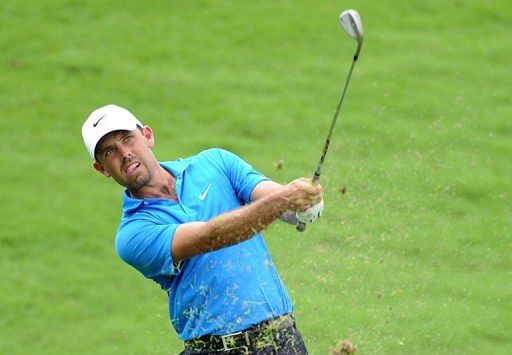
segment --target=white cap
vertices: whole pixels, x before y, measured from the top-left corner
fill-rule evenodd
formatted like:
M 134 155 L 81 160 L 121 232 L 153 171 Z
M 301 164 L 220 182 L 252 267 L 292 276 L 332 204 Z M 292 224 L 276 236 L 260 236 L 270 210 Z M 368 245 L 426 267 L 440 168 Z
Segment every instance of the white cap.
M 85 145 L 92 159 L 95 159 L 95 149 L 98 142 L 108 133 L 119 130 L 135 130 L 138 126 L 143 127 L 142 123 L 129 111 L 117 105 L 110 104 L 99 108 L 92 112 L 82 126 L 82 134 Z

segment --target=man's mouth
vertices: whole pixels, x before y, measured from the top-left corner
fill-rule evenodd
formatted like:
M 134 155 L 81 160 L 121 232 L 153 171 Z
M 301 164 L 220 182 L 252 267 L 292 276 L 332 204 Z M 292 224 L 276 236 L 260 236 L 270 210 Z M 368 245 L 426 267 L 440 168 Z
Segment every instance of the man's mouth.
M 140 163 L 138 162 L 133 162 L 129 164 L 124 168 L 125 173 L 128 175 L 132 174 L 140 165 Z

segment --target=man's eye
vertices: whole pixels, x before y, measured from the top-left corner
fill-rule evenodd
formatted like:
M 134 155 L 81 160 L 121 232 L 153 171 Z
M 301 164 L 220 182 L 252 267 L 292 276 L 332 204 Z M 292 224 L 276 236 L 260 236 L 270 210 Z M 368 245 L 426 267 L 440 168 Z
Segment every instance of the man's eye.
M 104 156 L 106 157 L 110 156 L 112 154 L 113 150 L 111 149 L 107 149 L 106 151 L 105 149 Z
M 133 138 L 133 136 L 126 136 L 124 139 L 126 142 L 131 141 Z

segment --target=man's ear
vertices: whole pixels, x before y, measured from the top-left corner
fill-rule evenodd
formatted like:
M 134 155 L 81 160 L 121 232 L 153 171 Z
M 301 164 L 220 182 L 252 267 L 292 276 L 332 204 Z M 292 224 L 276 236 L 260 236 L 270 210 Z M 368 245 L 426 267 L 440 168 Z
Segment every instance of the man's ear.
M 152 130 L 149 126 L 144 126 L 142 130 L 142 133 L 146 139 L 148 144 L 150 148 L 153 148 L 154 144 L 154 136 Z
M 108 177 L 112 176 L 107 172 L 105 168 L 99 161 L 95 160 L 93 164 L 94 169 L 103 175 L 107 177 Z

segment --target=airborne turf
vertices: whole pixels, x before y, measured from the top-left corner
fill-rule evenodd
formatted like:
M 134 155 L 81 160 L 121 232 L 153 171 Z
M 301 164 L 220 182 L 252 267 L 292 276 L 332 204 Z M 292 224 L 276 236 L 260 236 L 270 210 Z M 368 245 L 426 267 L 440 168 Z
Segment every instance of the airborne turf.
M 391 1 L 382 6 L 367 0 L 353 4 L 331 1 L 227 2 L 168 1 L 134 2 L 111 0 L 98 2 L 43 0 L 33 2 L 5 1 L 0 3 L 0 255 L 0 354 L 175 354 L 182 348 L 169 324 L 164 292 L 117 259 L 112 242 L 119 218 L 121 190 L 94 171 L 80 138 L 81 123 L 93 108 L 112 102 L 127 107 L 156 131 L 156 155 L 165 159 L 191 155 L 204 148 L 218 146 L 234 151 L 272 178 L 282 183 L 313 172 L 355 45 L 339 28 L 338 17 L 341 10 L 355 6 L 364 20 L 365 46 L 354 73 L 322 174 L 326 205 L 323 218 L 299 235 L 291 225 L 275 224 L 265 234 L 276 264 L 295 302 L 298 325 L 312 354 L 325 354 L 343 339 L 357 347 L 361 354 L 506 354 L 512 347 L 511 283 L 512 187 L 511 69 L 510 30 L 512 7 L 510 1 Z

